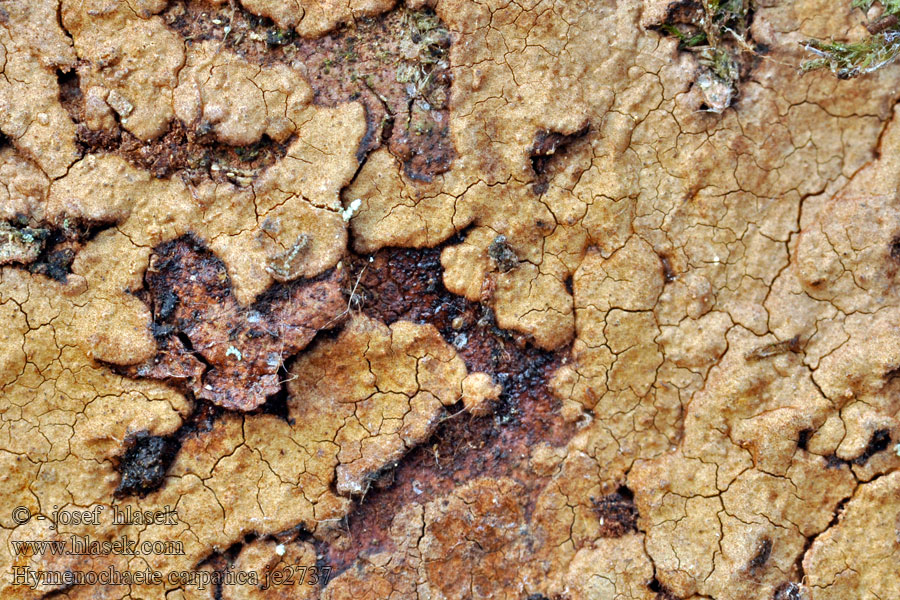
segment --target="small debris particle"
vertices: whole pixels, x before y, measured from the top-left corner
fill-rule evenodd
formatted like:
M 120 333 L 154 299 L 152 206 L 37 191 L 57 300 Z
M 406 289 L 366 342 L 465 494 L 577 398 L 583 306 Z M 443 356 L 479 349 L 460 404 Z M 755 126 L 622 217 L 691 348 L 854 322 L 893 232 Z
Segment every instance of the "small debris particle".
M 501 234 L 496 237 L 490 245 L 488 251 L 489 255 L 495 262 L 499 270 L 504 273 L 510 271 L 518 265 L 518 258 L 513 250 L 508 243 L 506 236 Z
M 638 512 L 633 500 L 633 494 L 627 487 L 623 486 L 615 492 L 594 501 L 594 508 L 598 515 L 600 524 L 600 537 L 616 538 L 637 530 Z
M 233 346 L 229 346 L 226 352 L 226 356 L 234 356 L 238 361 L 242 361 L 242 354 L 238 349 Z
M 290 249 L 271 258 L 266 268 L 276 281 L 285 282 L 295 279 L 300 274 L 300 270 L 296 264 L 298 258 L 305 254 L 309 247 L 310 236 L 306 234 L 301 234 L 297 239 Z
M 798 353 L 802 349 L 799 334 L 789 339 L 765 345 L 755 349 L 749 352 L 745 355 L 745 359 L 749 361 L 754 361 L 759 360 L 787 352 Z

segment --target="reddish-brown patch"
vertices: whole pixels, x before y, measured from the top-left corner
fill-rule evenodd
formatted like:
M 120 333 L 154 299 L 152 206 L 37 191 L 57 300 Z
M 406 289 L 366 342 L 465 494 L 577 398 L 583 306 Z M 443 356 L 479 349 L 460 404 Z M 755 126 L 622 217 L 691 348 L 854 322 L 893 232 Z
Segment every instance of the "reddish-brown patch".
M 297 353 L 311 341 L 319 330 L 336 327 L 347 309 L 342 290 L 342 271 L 333 271 L 313 280 L 275 285 L 252 306 L 242 307 L 236 301 L 223 263 L 192 237 L 184 237 L 163 244 L 154 251 L 145 277 L 146 289 L 144 296 L 152 310 L 154 334 L 160 342 L 158 355 L 147 363 L 130 368 L 129 375 L 161 379 L 185 385 L 195 396 L 225 408 L 246 411 L 255 409 L 281 390 L 280 371 L 285 359 Z
M 550 353 L 534 348 L 523 339 L 497 328 L 489 309 L 448 292 L 441 282 L 440 249 L 388 249 L 377 252 L 372 263 L 359 261 L 355 266 L 358 270 L 364 267 L 357 290 L 365 313 L 388 323 L 401 319 L 433 324 L 464 360 L 470 372 L 479 371 L 490 373 L 504 389 L 493 413 L 479 418 L 463 412 L 452 412 L 439 426 L 430 440 L 410 452 L 394 469 L 385 471 L 347 520 L 347 544 L 331 544 L 323 560 L 339 569 L 346 568 L 359 555 L 386 545 L 391 521 L 401 507 L 411 502 L 427 502 L 477 477 L 511 477 L 523 485 L 523 502 L 527 516 L 547 479 L 536 476 L 529 466 L 530 449 L 542 441 L 561 447 L 574 432 L 573 427 L 564 423 L 558 412 L 559 404 L 547 388 L 547 381 L 567 351 Z

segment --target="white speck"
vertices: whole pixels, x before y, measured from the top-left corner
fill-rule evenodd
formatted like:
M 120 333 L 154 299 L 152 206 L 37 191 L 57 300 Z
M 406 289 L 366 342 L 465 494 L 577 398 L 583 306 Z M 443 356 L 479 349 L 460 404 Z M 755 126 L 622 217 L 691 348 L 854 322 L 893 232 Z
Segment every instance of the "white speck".
M 897 456 L 900 456 L 900 443 L 899 443 L 895 445 L 894 449 Z
M 233 346 L 229 346 L 229 347 L 226 351 L 226 356 L 230 355 L 235 356 L 238 361 L 242 361 L 242 355 L 240 351 Z
M 260 313 L 256 311 L 249 311 L 247 318 L 248 323 L 255 324 L 259 322 L 261 317 Z
M 40 124 L 45 126 L 49 124 L 49 115 L 46 113 L 42 112 L 37 114 L 37 119 Z
M 350 220 L 355 214 L 359 209 L 361 205 L 361 199 L 357 198 L 350 202 L 349 206 L 345 209 L 341 211 L 342 218 L 346 222 Z
M 284 556 L 286 551 L 285 548 L 284 544 L 278 544 L 275 548 L 275 553 L 279 556 Z
M 204 386 L 205 389 L 211 391 L 213 389 L 211 385 L 208 384 Z
M 412 488 L 415 494 L 419 495 L 423 493 L 423 491 L 419 486 L 419 482 L 418 480 L 414 480 L 412 484 Z
M 463 333 L 458 333 L 455 337 L 453 341 L 453 346 L 458 350 L 462 349 L 467 345 L 468 339 L 467 334 Z

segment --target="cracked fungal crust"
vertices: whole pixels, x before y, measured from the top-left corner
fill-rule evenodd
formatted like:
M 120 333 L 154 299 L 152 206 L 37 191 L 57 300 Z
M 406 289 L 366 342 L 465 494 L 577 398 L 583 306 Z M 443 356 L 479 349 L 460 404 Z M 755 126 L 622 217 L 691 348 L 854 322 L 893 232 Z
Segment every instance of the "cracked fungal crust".
M 0 542 L 0 596 L 20 598 L 433 598 L 809 600 L 897 598 L 896 556 L 900 553 L 900 199 L 900 123 L 896 66 L 848 83 L 818 72 L 799 76 L 800 41 L 861 27 L 855 17 L 819 0 L 755 5 L 728 103 L 710 103 L 709 63 L 656 30 L 693 14 L 694 4 L 652 1 L 354 0 L 9 0 L 0 6 L 0 268 Z M 264 588 L 252 585 L 19 586 L 8 577 L 14 565 L 56 571 L 270 572 L 286 565 L 335 565 L 328 583 Z M 177 509 L 178 526 L 17 524 L 11 511 L 23 505 L 35 515 L 116 502 L 144 510 Z M 67 539 L 71 535 L 184 543 L 181 555 L 13 555 L 9 541 Z

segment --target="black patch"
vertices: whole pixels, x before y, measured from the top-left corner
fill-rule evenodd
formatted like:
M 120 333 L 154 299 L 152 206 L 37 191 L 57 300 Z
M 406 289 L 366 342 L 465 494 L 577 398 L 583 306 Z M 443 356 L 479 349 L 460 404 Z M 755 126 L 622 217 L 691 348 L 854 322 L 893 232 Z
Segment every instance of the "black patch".
M 130 446 L 120 458 L 118 468 L 121 475 L 121 480 L 115 491 L 116 496 L 120 497 L 132 495 L 144 496 L 161 487 L 168 469 L 175 457 L 180 445 L 173 437 L 153 436 L 145 431 L 139 433 L 132 438 Z
M 863 466 L 874 455 L 887 449 L 891 442 L 891 438 L 890 431 L 886 429 L 881 429 L 875 431 L 867 446 L 861 455 L 850 461 L 853 465 Z
M 648 585 L 649 590 L 656 593 L 656 600 L 681 600 L 673 594 L 669 589 L 664 586 L 654 577 Z
M 890 245 L 890 256 L 894 259 L 900 261 L 900 236 L 896 236 L 892 241 Z
M 806 450 L 808 445 L 809 440 L 812 435 L 814 431 L 810 429 L 805 429 L 798 432 L 798 439 L 797 444 L 798 448 L 802 450 Z

